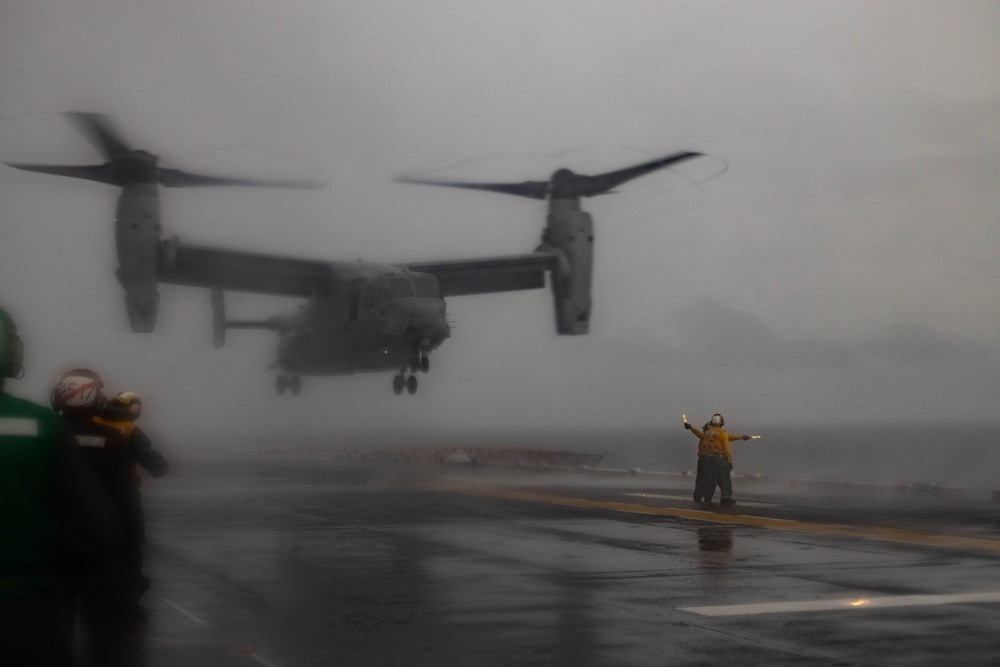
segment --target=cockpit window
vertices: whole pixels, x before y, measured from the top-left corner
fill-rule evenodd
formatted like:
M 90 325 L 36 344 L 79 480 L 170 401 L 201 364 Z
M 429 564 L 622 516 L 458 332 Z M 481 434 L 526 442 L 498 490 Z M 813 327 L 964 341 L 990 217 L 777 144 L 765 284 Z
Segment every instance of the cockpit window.
M 383 279 L 379 287 L 379 296 L 381 300 L 402 297 L 414 297 L 414 292 L 413 287 L 409 279 L 404 277 L 394 277 Z
M 426 297 L 441 298 L 439 287 L 439 285 L 436 279 L 429 277 L 425 277 L 421 278 L 415 278 L 413 281 L 417 297 Z

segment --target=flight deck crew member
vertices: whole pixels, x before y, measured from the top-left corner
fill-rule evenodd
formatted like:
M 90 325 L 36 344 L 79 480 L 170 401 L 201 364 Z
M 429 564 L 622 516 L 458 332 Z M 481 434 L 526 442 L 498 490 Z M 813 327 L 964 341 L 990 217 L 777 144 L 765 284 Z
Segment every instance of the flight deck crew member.
M 731 477 L 733 462 L 730 444 L 731 440 L 750 440 L 750 435 L 729 435 L 723 427 L 725 422 L 721 414 L 715 413 L 703 431 L 699 430 L 686 421 L 683 426 L 699 437 L 698 456 L 698 469 L 694 494 L 695 502 L 711 502 L 717 484 L 721 491 L 721 505 L 734 505 Z
M 64 373 L 51 395 L 52 406 L 62 413 L 75 434 L 90 462 L 111 498 L 121 517 L 122 536 L 112 557 L 107 560 L 100 576 L 95 579 L 84 596 L 84 611 L 92 616 L 122 620 L 135 620 L 145 615 L 138 601 L 148 587 L 148 580 L 142 576 L 142 549 L 145 543 L 145 531 L 136 464 L 145 468 L 157 478 L 166 473 L 168 465 L 161 455 L 153 450 L 149 438 L 131 423 L 111 421 L 103 417 L 107 403 L 101 378 L 90 369 L 78 369 Z
M 704 490 L 708 485 L 707 479 L 709 472 L 705 457 L 699 455 L 697 459 L 696 476 L 694 496 L 694 502 L 698 503 L 703 501 L 705 496 Z M 706 422 L 701 431 L 706 431 L 710 428 L 710 423 Z M 685 417 L 684 423 L 686 428 L 691 429 Z M 714 493 L 714 485 L 713 487 L 713 495 Z M 707 498 L 710 500 L 711 496 Z
M 49 409 L 6 393 L 3 378 L 16 378 L 22 375 L 23 346 L 10 315 L 0 308 L 0 660 L 3 664 L 47 667 L 73 665 L 72 643 L 76 609 L 75 595 L 83 578 L 102 561 L 117 538 L 116 516 L 105 493 L 82 454 L 67 424 Z
M 133 459 L 132 471 L 137 490 L 143 484 L 136 465 L 141 466 L 157 478 L 164 476 L 170 467 L 161 454 L 153 449 L 151 440 L 142 429 L 135 424 L 141 414 L 141 400 L 135 392 L 125 391 L 115 395 L 109 400 L 105 410 L 94 420 L 112 426 L 118 429 L 126 440 Z M 135 524 L 139 530 L 133 535 L 126 530 L 125 570 L 131 572 L 137 583 L 139 597 L 150 587 L 150 579 L 142 573 L 143 554 L 142 549 L 145 544 L 144 518 L 141 513 L 141 505 L 137 505 L 139 513 L 138 520 Z

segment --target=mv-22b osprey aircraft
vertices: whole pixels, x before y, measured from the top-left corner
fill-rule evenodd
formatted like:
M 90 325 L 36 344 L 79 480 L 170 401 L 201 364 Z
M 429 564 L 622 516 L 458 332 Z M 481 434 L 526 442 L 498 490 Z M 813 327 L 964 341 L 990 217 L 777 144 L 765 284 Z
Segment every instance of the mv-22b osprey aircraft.
M 276 388 L 279 394 L 300 392 L 302 375 L 335 375 L 395 371 L 392 388 L 396 394 L 417 392 L 417 373 L 429 371 L 428 355 L 450 336 L 444 297 L 543 288 L 547 273 L 554 297 L 557 333 L 577 336 L 589 332 L 594 233 L 591 215 L 581 210 L 580 198 L 604 194 L 630 180 L 702 154 L 682 151 L 656 160 L 594 176 L 579 175 L 567 169 L 557 170 L 548 180 L 513 183 L 478 183 L 403 178 L 402 182 L 482 190 L 547 201 L 549 211 L 540 246 L 533 252 L 519 255 L 459 260 L 389 264 L 311 260 L 181 244 L 177 237 L 162 239 L 157 184 L 167 187 L 223 185 L 286 187 L 319 187 L 301 181 L 264 181 L 206 176 L 157 166 L 157 156 L 130 148 L 107 115 L 76 112 L 67 115 L 108 160 L 95 166 L 64 166 L 6 163 L 18 169 L 92 180 L 121 187 L 115 222 L 119 282 L 124 287 L 126 307 L 133 332 L 153 331 L 159 298 L 157 283 L 210 288 L 212 292 L 214 345 L 222 346 L 227 328 L 261 328 L 278 333 Z M 226 320 L 223 302 L 224 289 L 305 298 L 307 303 L 295 314 L 256 321 Z

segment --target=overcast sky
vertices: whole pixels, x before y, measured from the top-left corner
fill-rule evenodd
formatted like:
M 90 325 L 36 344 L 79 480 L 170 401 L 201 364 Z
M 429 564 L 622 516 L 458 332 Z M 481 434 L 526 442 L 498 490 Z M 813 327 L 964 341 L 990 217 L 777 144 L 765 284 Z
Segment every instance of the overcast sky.
M 682 2 L 654 1 L 150 2 L 0 0 L 0 160 L 83 164 L 100 162 L 95 150 L 59 112 L 77 110 L 110 113 L 132 145 L 158 153 L 164 165 L 236 176 L 313 176 L 329 184 L 319 192 L 217 189 L 161 191 L 165 230 L 186 242 L 332 260 L 414 261 L 523 253 L 539 244 L 545 204 L 501 195 L 395 184 L 392 177 L 406 173 L 542 181 L 558 166 L 595 174 L 680 150 L 698 150 L 712 157 L 635 181 L 613 195 L 584 201 L 597 229 L 592 333 L 580 338 L 556 336 L 548 291 L 454 298 L 447 302 L 454 335 L 435 353 L 417 396 L 393 396 L 390 374 L 306 379 L 302 396 L 277 398 L 273 386 L 274 335 L 267 332 L 232 331 L 224 350 L 212 350 L 208 291 L 163 286 L 157 332 L 130 334 L 115 269 L 112 217 L 118 191 L 107 185 L 0 169 L 0 303 L 12 311 L 26 340 L 28 376 L 9 389 L 43 402 L 60 371 L 82 364 L 103 373 L 110 390 L 132 389 L 144 395 L 149 423 L 168 438 L 224 429 L 237 433 L 520 427 L 549 429 L 676 425 L 682 412 L 699 421 L 720 409 L 732 424 L 1000 420 L 1000 2 Z M 227 303 L 231 317 L 263 316 L 296 309 L 296 300 L 233 294 Z

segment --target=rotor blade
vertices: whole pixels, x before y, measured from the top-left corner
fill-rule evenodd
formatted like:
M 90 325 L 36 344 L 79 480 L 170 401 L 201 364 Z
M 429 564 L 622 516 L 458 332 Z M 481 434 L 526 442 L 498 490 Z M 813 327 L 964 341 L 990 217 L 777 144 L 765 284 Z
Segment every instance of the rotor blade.
M 117 156 L 133 151 L 121 137 L 111 118 L 103 114 L 83 112 L 68 112 L 67 114 L 77 127 L 100 152 L 109 160 Z
M 224 186 L 272 187 L 279 188 L 316 189 L 323 187 L 320 183 L 302 180 L 263 180 L 228 178 L 196 174 L 175 169 L 157 168 L 157 182 L 166 187 Z
M 547 199 L 549 191 L 549 183 L 542 181 L 527 181 L 520 183 L 479 183 L 431 180 L 408 178 L 396 178 L 396 182 L 482 190 L 543 200 Z
M 699 157 L 702 153 L 685 151 L 634 166 L 594 176 L 578 176 L 575 190 L 581 196 L 588 197 L 607 193 L 613 188 L 628 181 L 688 159 Z
M 49 174 L 84 179 L 114 185 L 118 185 L 106 165 L 80 166 L 72 166 L 46 165 L 15 163 L 3 163 L 8 166 L 22 170 Z

